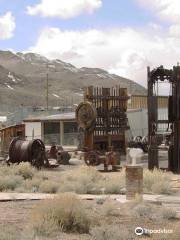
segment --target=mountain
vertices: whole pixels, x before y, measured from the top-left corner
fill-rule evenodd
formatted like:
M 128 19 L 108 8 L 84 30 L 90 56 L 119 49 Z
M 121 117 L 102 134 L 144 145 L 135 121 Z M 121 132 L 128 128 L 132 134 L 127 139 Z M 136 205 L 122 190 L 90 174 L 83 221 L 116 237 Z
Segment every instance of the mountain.
M 117 85 L 128 88 L 129 93 L 145 95 L 146 93 L 146 89 L 140 85 L 130 80 L 114 74 L 110 74 L 105 70 L 97 68 L 85 68 L 87 67 L 77 68 L 70 63 L 66 63 L 58 59 L 50 60 L 38 54 L 32 53 L 14 53 L 10 51 L 0 51 L 0 111 L 3 112 L 12 111 L 21 105 L 28 106 L 46 106 L 47 77 L 49 84 L 49 105 L 56 105 L 78 103 L 82 100 L 83 87 L 91 85 L 108 87 Z

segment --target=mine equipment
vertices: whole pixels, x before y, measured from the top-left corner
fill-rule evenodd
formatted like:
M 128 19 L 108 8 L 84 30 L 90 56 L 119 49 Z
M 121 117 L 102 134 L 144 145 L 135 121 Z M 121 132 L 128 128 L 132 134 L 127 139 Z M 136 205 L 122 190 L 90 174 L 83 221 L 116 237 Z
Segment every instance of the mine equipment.
M 168 148 L 168 170 L 173 172 L 180 173 L 180 66 L 176 66 L 171 69 L 166 69 L 162 66 L 161 66 L 151 71 L 148 66 L 148 141 L 149 145 L 148 156 L 148 165 L 149 169 L 159 168 L 159 164 L 158 153 L 161 147 L 159 143 L 159 136 L 162 135 L 162 130 L 160 133 L 161 125 L 166 125 L 163 134 L 168 136 L 166 143 L 168 142 L 169 147 Z M 158 95 L 160 88 L 159 83 L 169 83 L 170 86 L 168 110 L 168 114 L 167 119 L 159 119 L 158 109 L 159 111 L 158 102 Z
M 71 155 L 67 152 L 69 151 L 65 151 L 62 146 L 60 146 L 52 145 L 50 149 L 46 151 L 46 155 L 48 159 L 54 159 L 56 160 L 58 164 L 62 164 L 67 165 L 69 164 L 69 159 L 70 161 Z
M 49 166 L 49 162 L 46 156 L 45 151 L 45 146 L 43 142 L 39 139 L 35 139 L 30 141 L 19 139 L 21 138 L 14 138 L 11 142 L 9 148 L 9 155 L 7 161 L 8 164 L 13 163 L 20 164 L 18 163 L 24 162 L 28 162 L 33 166 L 39 168 L 43 167 L 43 166 L 47 167 Z
M 132 140 L 128 142 L 128 147 L 131 148 L 138 148 L 142 149 L 144 153 L 147 153 L 148 151 L 148 137 L 146 136 L 141 137 L 143 136 L 135 136 Z
M 126 88 L 114 87 L 110 88 L 96 87 L 89 86 L 84 91 L 84 101 L 77 106 L 76 113 L 76 119 L 78 124 L 81 141 L 79 148 L 85 152 L 85 161 L 87 165 L 94 166 L 104 163 L 105 170 L 107 168 L 106 165 L 110 165 L 115 166 L 117 161 L 117 153 L 125 153 L 126 145 L 125 132 L 128 128 L 128 124 L 126 112 L 127 110 L 127 100 L 129 99 Z

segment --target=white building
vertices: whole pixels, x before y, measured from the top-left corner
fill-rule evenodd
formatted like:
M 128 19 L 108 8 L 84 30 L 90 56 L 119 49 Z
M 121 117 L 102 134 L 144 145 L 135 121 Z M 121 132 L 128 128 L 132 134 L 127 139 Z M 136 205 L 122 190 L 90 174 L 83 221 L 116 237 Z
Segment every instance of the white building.
M 46 117 L 31 118 L 24 120 L 25 128 L 25 135 L 27 140 L 30 140 L 36 138 L 42 139 L 46 145 L 49 145 L 53 143 L 64 146 L 76 146 L 78 145 L 77 134 L 77 124 L 75 120 L 75 114 L 76 113 L 73 112 L 69 113 L 63 113 L 55 115 L 46 116 Z
M 70 113 L 64 113 L 43 117 L 28 119 L 24 120 L 25 126 L 25 135 L 28 140 L 34 139 L 35 138 L 39 138 L 43 140 L 45 144 L 49 145 L 53 143 L 64 146 L 78 146 L 78 139 L 77 135 L 78 133 L 78 129 L 77 124 L 75 118 L 75 112 Z M 130 130 L 127 136 L 128 140 L 135 136 L 148 136 L 148 116 L 147 109 L 130 109 L 127 111 L 128 123 L 129 121 Z M 168 114 L 167 109 L 159 109 L 159 119 L 167 119 Z M 160 124 L 163 126 L 159 126 L 159 131 L 167 128 L 167 124 Z

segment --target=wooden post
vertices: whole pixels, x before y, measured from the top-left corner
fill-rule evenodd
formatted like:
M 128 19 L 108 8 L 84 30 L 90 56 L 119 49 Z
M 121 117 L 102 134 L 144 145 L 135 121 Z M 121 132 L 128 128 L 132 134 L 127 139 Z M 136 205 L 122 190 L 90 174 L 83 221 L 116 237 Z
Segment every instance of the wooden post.
M 151 74 L 150 69 L 148 66 L 147 72 L 148 76 L 147 74 L 148 93 L 147 103 L 148 105 L 148 139 L 149 143 L 148 158 L 148 168 L 150 169 L 159 168 L 157 143 L 156 140 L 156 136 L 155 132 L 156 130 L 158 117 L 157 114 L 157 110 L 158 106 L 157 101 L 157 96 L 154 96 L 153 89 L 153 84 L 154 84 L 151 78 Z
M 135 199 L 137 195 L 141 197 L 142 199 L 143 189 L 143 168 L 140 166 L 126 166 L 126 198 L 127 200 L 131 200 Z

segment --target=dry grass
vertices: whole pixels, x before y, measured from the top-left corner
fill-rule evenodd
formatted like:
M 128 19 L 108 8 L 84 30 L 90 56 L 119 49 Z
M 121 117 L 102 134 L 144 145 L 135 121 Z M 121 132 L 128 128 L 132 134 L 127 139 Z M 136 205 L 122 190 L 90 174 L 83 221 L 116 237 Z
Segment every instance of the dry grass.
M 120 216 L 121 212 L 120 213 L 120 208 L 118 207 L 117 206 L 114 202 L 114 201 L 110 199 L 106 199 L 106 200 L 103 206 L 103 214 L 107 217 L 112 216 L 116 217 Z
M 133 201 L 123 204 L 125 206 L 121 206 L 121 214 L 128 215 L 136 218 L 137 219 L 146 219 L 150 220 L 154 222 L 162 222 L 163 220 L 167 220 L 172 221 L 170 220 L 176 219 L 177 214 L 176 213 L 175 209 L 168 207 L 163 207 L 160 205 L 155 204 L 151 203 L 141 200 L 136 200 L 134 201 Z
M 38 171 L 29 164 L 31 163 L 27 163 L 27 162 L 25 163 L 20 163 L 19 165 L 15 165 L 14 167 L 14 171 L 15 175 L 19 175 L 23 177 L 25 179 L 32 179 L 33 177 L 37 172 Z
M 25 180 L 22 186 L 20 189 L 17 189 L 18 190 L 22 189 L 22 191 L 29 192 L 39 192 L 39 188 L 41 183 L 42 183 L 42 179 L 38 177 L 35 176 L 33 179 L 29 179 Z
M 119 173 L 120 174 L 115 176 L 108 174 L 105 177 L 94 168 L 92 167 L 83 167 L 85 166 L 66 172 L 60 177 L 61 185 L 59 189 L 60 192 L 74 192 L 78 194 L 120 194 L 125 186 L 125 175 L 124 170 Z
M 98 186 L 99 181 L 103 180 L 103 176 L 98 172 L 97 172 L 95 168 L 89 167 L 79 167 L 79 168 L 66 172 L 60 177 L 61 185 L 59 189 L 60 192 L 74 192 L 80 194 L 102 193 L 101 192 L 101 187 Z
M 20 176 L 13 175 L 11 176 L 1 176 L 0 179 L 0 191 L 8 191 L 8 190 L 12 191 L 19 187 L 22 183 L 23 182 L 23 178 Z
M 0 165 L 0 174 L 1 176 L 16 175 L 22 176 L 25 179 L 32 179 L 33 177 L 37 172 L 37 170 L 30 165 L 30 164 L 26 162 L 27 163 L 21 163 L 18 165 L 13 165 L 9 166 L 5 165 Z
M 59 192 L 73 192 L 79 194 L 125 194 L 125 169 L 123 169 L 117 173 L 102 174 L 92 167 L 82 166 L 68 171 L 62 172 L 58 171 L 54 172 L 46 171 L 38 171 L 32 167 L 29 163 L 22 163 L 18 165 L 9 166 L 1 165 L 0 168 L 0 191 L 34 192 L 54 193 Z M 155 169 L 154 171 L 144 170 L 144 193 L 167 194 L 172 194 L 173 192 L 171 185 L 172 174 Z
M 59 186 L 59 184 L 53 181 L 48 180 L 44 180 L 46 181 L 41 182 L 39 186 L 39 192 L 46 193 L 57 193 Z
M 161 209 L 161 214 L 162 218 L 167 219 L 169 220 L 176 219 L 177 215 L 176 211 L 172 208 L 164 207 Z
M 61 194 L 55 199 L 51 200 L 47 200 L 40 204 L 33 210 L 32 215 L 31 221 L 32 227 L 34 231 L 37 235 L 45 235 L 49 236 L 53 233 L 58 231 L 69 232 L 88 233 L 90 226 L 90 220 L 87 215 L 84 207 L 83 206 L 81 201 L 77 199 L 76 195 L 71 193 L 67 193 L 65 194 Z
M 94 240 L 127 240 L 134 240 L 134 237 L 132 233 L 129 232 L 127 228 L 123 228 L 123 229 L 118 226 L 108 225 L 104 225 L 106 226 L 102 226 L 94 228 L 93 228 L 91 232 L 92 238 Z
M 132 210 L 132 213 L 135 217 L 142 218 L 140 217 L 152 219 L 153 218 L 153 214 L 157 213 L 156 212 L 156 208 L 151 204 L 140 203 L 136 205 Z
M 18 240 L 17 231 L 16 233 L 15 228 L 13 228 L 10 226 L 1 226 L 0 229 L 0 240 Z
M 172 178 L 172 174 L 168 172 L 165 172 L 161 170 L 157 169 L 156 169 L 152 171 L 146 170 L 145 169 L 143 174 L 144 192 L 147 193 L 164 194 L 171 194 L 173 193 L 172 188 L 170 183 Z

